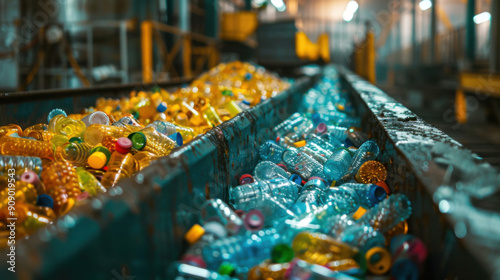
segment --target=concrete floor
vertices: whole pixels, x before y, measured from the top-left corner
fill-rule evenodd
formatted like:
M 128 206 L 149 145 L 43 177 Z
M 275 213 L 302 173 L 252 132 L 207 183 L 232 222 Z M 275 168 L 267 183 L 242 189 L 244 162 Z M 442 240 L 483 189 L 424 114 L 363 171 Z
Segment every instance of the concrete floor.
M 480 100 L 476 97 L 472 96 L 468 99 L 471 105 L 468 114 L 468 122 L 465 124 L 458 124 L 454 118 L 454 92 L 447 90 L 419 89 L 397 88 L 388 88 L 380 87 L 385 91 L 414 112 L 423 119 L 446 133 L 469 149 L 483 158 L 498 169 L 500 169 L 500 126 L 489 114 L 490 107 L 487 99 L 485 100 Z

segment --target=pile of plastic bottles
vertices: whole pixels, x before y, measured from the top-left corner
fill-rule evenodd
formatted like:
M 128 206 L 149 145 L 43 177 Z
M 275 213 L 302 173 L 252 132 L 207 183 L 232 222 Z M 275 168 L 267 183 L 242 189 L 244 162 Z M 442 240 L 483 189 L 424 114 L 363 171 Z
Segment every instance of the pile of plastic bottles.
M 248 108 L 286 89 L 289 84 L 259 67 L 247 63 L 236 62 L 220 65 L 200 77 L 189 86 L 183 87 L 172 93 L 157 88 L 150 92 L 131 92 L 130 97 L 117 100 L 98 98 L 95 108 L 88 108 L 81 114 L 68 114 L 59 108 L 49 111 L 47 122 L 33 125 L 24 129 L 15 124 L 0 127 L 0 247 L 6 246 L 10 231 L 7 227 L 9 218 L 17 218 L 16 238 L 21 238 L 48 224 L 69 211 L 87 198 L 103 193 L 121 179 L 129 177 L 161 156 L 166 156 L 175 148 Z
M 208 200 L 201 208 L 199 223 L 194 225 L 184 236 L 190 245 L 186 252 L 169 269 L 170 279 L 246 279 L 250 280 L 289 279 L 357 279 L 372 275 L 391 275 L 396 279 L 418 279 L 427 253 L 426 247 L 418 238 L 407 234 L 408 226 L 406 220 L 410 217 L 412 209 L 409 199 L 404 194 L 392 194 L 386 183 L 387 172 L 383 164 L 377 160 L 380 151 L 378 145 L 359 129 L 351 126 L 361 123 L 353 110 L 346 93 L 342 92 L 334 69 L 328 68 L 325 76 L 305 97 L 302 113 L 296 113 L 273 129 L 278 139 L 269 141 L 260 146 L 259 152 L 260 160 L 252 173 L 240 176 L 239 185 L 229 189 L 229 200 L 227 204 L 219 199 Z

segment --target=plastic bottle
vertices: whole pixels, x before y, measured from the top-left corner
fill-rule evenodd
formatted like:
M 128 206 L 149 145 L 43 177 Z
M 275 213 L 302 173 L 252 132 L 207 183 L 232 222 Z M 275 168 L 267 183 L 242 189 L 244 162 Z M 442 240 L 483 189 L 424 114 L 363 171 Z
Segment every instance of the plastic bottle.
M 91 148 L 88 144 L 84 143 L 67 143 L 62 146 L 57 148 L 54 153 L 54 159 L 60 161 L 65 161 L 77 166 L 85 164 L 90 153 Z
M 233 100 L 224 103 L 223 107 L 228 111 L 230 117 L 232 118 L 234 117 L 243 111 L 237 103 Z
M 41 177 L 45 185 L 47 192 L 54 200 L 54 210 L 59 216 L 68 212 L 74 205 L 75 199 L 81 192 L 77 174 L 72 165 L 66 162 L 53 162 L 44 167 L 42 171 Z
M 114 186 L 120 179 L 129 177 L 137 171 L 138 166 L 136 161 L 130 153 L 124 154 L 120 153 L 116 151 L 111 155 L 111 158 L 108 164 L 108 169 L 104 175 L 101 181 L 102 185 L 107 188 Z
M 221 239 L 214 242 L 207 246 L 203 250 L 203 256 L 208 268 L 213 270 L 217 269 L 225 261 L 236 263 L 242 269 L 246 271 L 250 268 L 260 263 L 269 257 L 273 246 L 280 242 L 280 233 L 275 229 L 266 229 L 250 235 L 239 235 Z
M 316 177 L 311 177 L 301 190 L 298 198 L 293 206 L 291 207 L 292 211 L 298 215 L 302 215 L 302 214 L 314 211 L 319 206 L 322 204 L 322 197 L 327 187 L 323 179 Z
M 369 140 L 368 134 L 364 133 L 358 129 L 353 127 L 352 127 L 347 130 L 347 138 L 353 143 L 355 147 L 359 147 L 364 143 Z
M 334 138 L 335 138 L 341 142 L 345 142 L 347 138 L 347 129 L 348 128 L 339 126 L 331 125 L 327 125 L 327 129 L 326 129 L 325 133 L 330 134 L 328 135 Z
M 52 132 L 48 131 L 48 126 L 45 124 L 37 124 L 26 128 L 23 132 L 24 136 L 29 137 L 35 138 L 36 140 L 43 141 L 47 142 L 51 140 L 51 139 L 55 134 Z
M 171 266 L 169 270 L 169 279 L 182 280 L 238 280 L 237 278 L 233 278 L 229 276 L 225 275 L 221 275 L 214 271 L 209 270 L 183 263 L 174 262 Z
M 428 254 L 428 250 L 422 241 L 413 235 L 398 235 L 391 240 L 390 248 L 393 258 L 393 265 L 391 271 L 392 276 L 397 280 L 408 279 L 416 280 L 420 278 L 420 273 Z
M 286 171 L 282 168 L 278 166 L 274 163 L 269 161 L 262 161 L 255 167 L 254 174 L 254 178 L 257 180 L 269 180 L 277 178 L 283 178 L 287 179 L 290 178 L 291 174 Z
M 40 228 L 41 228 L 53 223 L 53 221 L 57 218 L 53 210 L 47 207 L 41 207 L 30 204 L 23 202 L 16 202 L 15 208 L 16 226 L 16 239 L 21 238 L 25 236 L 33 233 Z M 5 219 L 13 217 L 9 215 L 8 208 L 3 208 L 0 211 L 0 220 L 7 220 Z
M 337 181 L 341 179 L 347 172 L 350 166 L 351 160 L 352 162 L 352 157 L 349 151 L 345 149 L 337 149 L 329 159 L 325 162 L 323 171 L 327 179 L 331 181 Z
M 346 274 L 337 271 L 333 271 L 327 267 L 330 267 L 330 265 L 323 266 L 312 264 L 302 260 L 296 260 L 290 264 L 290 268 L 285 274 L 285 279 L 296 280 L 329 280 L 333 279 L 350 280 L 355 280 L 359 278 L 352 277 Z
M 261 159 L 265 161 L 269 161 L 277 164 L 281 162 L 283 157 L 283 153 L 285 149 L 278 145 L 277 145 L 275 141 L 267 141 L 266 143 L 260 146 L 259 151 L 259 155 Z
M 274 198 L 279 202 L 287 207 L 291 206 L 298 197 L 298 190 L 297 185 L 284 178 L 279 178 L 266 181 L 257 181 L 251 184 L 237 186 L 230 191 L 230 203 L 235 206 L 236 209 L 240 209 L 246 211 L 256 208 L 257 209 L 267 201 L 266 194 Z
M 81 121 L 66 117 L 61 114 L 57 115 L 50 120 L 48 127 L 49 131 L 54 132 L 52 133 L 63 134 L 69 138 L 82 136 L 86 129 L 86 124 Z
M 248 274 L 248 280 L 266 280 L 271 279 L 276 280 L 280 280 L 284 279 L 285 274 L 290 267 L 290 263 L 274 263 L 269 260 L 267 260 L 262 263 L 251 268 Z
M 386 198 L 387 194 L 383 187 L 377 185 L 371 184 L 347 183 L 340 186 L 339 188 L 348 188 L 353 189 L 356 193 L 359 199 L 359 203 L 361 207 L 367 209 L 371 208 Z
M 19 202 L 24 202 L 29 204 L 33 204 L 36 202 L 37 192 L 33 184 L 18 180 L 16 180 L 14 184 L 15 184 L 14 194 L 12 196 L 14 197 L 16 203 Z M 13 177 L 4 176 L 0 176 L 0 208 L 8 207 L 9 197 L 9 192 L 10 190 L 12 195 L 11 189 L 8 188 L 9 184 L 9 180 Z M 12 184 L 12 179 L 10 182 Z
M 102 185 L 95 177 L 95 176 L 88 172 L 82 167 L 78 167 L 76 170 L 80 185 L 80 188 L 85 191 L 91 196 L 95 196 L 98 194 L 106 192 L 106 190 Z
M 366 162 L 371 160 L 375 160 L 377 157 L 379 153 L 379 147 L 374 141 L 370 140 L 362 144 L 355 153 L 352 159 L 351 164 L 347 173 L 348 176 L 352 176 L 356 174 L 361 166 Z
M 229 207 L 226 203 L 219 199 L 210 199 L 205 202 L 202 206 L 200 210 L 200 219 L 203 225 L 204 224 L 210 221 L 215 221 L 221 224 L 226 228 L 227 232 L 231 235 L 235 235 L 240 233 L 243 229 L 244 224 L 242 219 Z
M 67 115 L 65 111 L 59 108 L 54 108 L 56 109 L 51 110 L 48 115 L 47 122 L 49 124 L 52 119 L 53 118 L 58 115 L 64 115 L 62 116 L 67 117 Z
M 33 170 L 36 174 L 40 174 L 42 170 L 42 161 L 40 158 L 36 157 L 18 156 L 0 155 L 0 175 L 3 174 L 9 173 L 8 170 L 11 169 L 15 169 L 17 173 L 21 173 L 27 170 Z
M 177 132 L 181 134 L 184 141 L 187 142 L 191 141 L 196 135 L 195 131 L 191 128 L 178 125 L 169 122 L 163 121 L 154 121 L 154 122 L 148 125 L 149 126 L 153 126 L 157 131 L 166 135 L 171 135 Z
M 134 132 L 127 137 L 132 140 L 133 146 L 135 149 L 150 152 L 159 156 L 163 156 L 168 155 L 176 146 L 177 148 L 177 143 L 171 139 L 167 136 L 157 132 L 153 127 L 147 127 L 137 132 Z
M 288 148 L 283 154 L 283 160 L 286 166 L 292 171 L 299 174 L 304 178 L 308 178 L 323 173 L 323 166 L 318 162 L 309 156 L 305 154 L 294 148 Z
M 109 136 L 115 138 L 126 137 L 133 132 L 139 131 L 142 128 L 140 127 L 130 125 L 122 126 L 109 126 L 98 124 L 88 126 L 85 132 L 84 137 L 85 142 L 91 146 L 95 146 L 103 142 L 104 137 Z
M 395 194 L 390 196 L 372 208 L 364 215 L 358 220 L 358 223 L 366 225 L 369 225 L 380 232 L 384 233 L 393 228 L 401 222 L 407 219 L 411 214 L 411 204 L 409 200 L 405 195 L 399 194 Z
M 212 221 L 205 223 L 203 227 L 197 224 L 193 225 L 184 236 L 186 240 L 190 245 L 186 252 L 185 251 L 183 255 L 180 260 L 184 263 L 203 268 L 206 268 L 206 264 L 203 259 L 202 252 L 204 247 L 218 239 L 227 237 L 227 231 L 224 226 L 217 222 Z
M 141 151 L 136 153 L 133 156 L 135 160 L 136 160 L 138 165 L 138 169 L 141 170 L 151 164 L 151 163 L 161 157 L 147 151 Z
M 325 265 L 333 261 L 354 258 L 358 253 L 358 249 L 336 240 L 324 234 L 307 232 L 302 232 L 295 237 L 292 243 L 292 247 L 297 257 L 310 263 L 321 265 Z
M 213 126 L 221 125 L 222 121 L 215 108 L 213 107 L 209 104 L 206 104 L 208 105 L 204 108 L 203 109 L 203 116 L 207 122 Z
M 81 120 L 87 127 L 93 124 L 97 124 L 108 125 L 110 124 L 110 120 L 108 116 L 105 112 L 100 111 L 96 111 L 82 118 Z
M 53 158 L 53 151 L 51 143 L 40 141 L 27 139 L 7 136 L 2 136 L 4 137 L 0 137 L 0 153 L 3 155 L 33 156 L 34 157 L 44 158 L 52 160 Z
M 53 149 L 55 150 L 59 147 L 63 146 L 64 144 L 69 143 L 69 138 L 64 135 L 60 134 L 55 134 L 50 140 L 50 142 L 52 146 Z
M 0 126 L 0 137 L 5 135 L 9 135 L 14 133 L 19 134 L 17 135 L 21 137 L 24 136 L 23 131 L 18 125 L 12 124 L 11 124 L 4 126 Z

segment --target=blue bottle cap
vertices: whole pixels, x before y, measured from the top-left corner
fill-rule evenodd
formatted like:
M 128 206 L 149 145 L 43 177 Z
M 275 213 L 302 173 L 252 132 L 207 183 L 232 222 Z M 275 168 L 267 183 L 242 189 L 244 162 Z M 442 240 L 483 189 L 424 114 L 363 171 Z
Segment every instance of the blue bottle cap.
M 183 144 L 183 140 L 182 135 L 178 132 L 177 132 L 173 134 L 168 136 L 170 138 L 175 141 L 176 141 L 176 142 L 178 146 L 182 146 Z
M 375 204 L 377 204 L 383 200 L 387 197 L 387 194 L 384 188 L 380 186 L 372 184 L 370 186 L 369 195 L 369 199 Z
M 292 174 L 289 179 L 289 181 L 293 182 L 299 185 L 302 185 L 302 178 L 297 174 Z
M 242 103 L 246 105 L 250 105 L 251 103 L 248 101 L 247 100 L 243 100 Z
M 415 263 L 408 259 L 398 259 L 392 266 L 391 273 L 394 278 L 397 279 L 418 280 L 420 275 L 419 270 Z
M 246 73 L 244 77 L 246 79 L 244 80 L 248 80 L 247 81 L 252 79 L 252 74 L 248 73 Z
M 61 114 L 65 116 L 66 118 L 67 116 L 67 115 L 65 111 L 61 109 L 57 108 L 54 109 L 49 112 L 47 120 L 48 120 L 47 123 L 50 123 L 51 119 L 56 116 Z
M 52 197 L 46 194 L 40 194 L 37 198 L 36 205 L 39 206 L 53 208 L 54 206 L 54 202 Z
M 311 120 L 312 119 L 314 123 L 319 123 L 321 121 L 321 117 L 319 113 L 315 112 L 317 113 L 313 113 L 311 116 Z
M 162 102 L 157 106 L 156 110 L 160 113 L 161 113 L 165 112 L 167 108 L 167 104 L 165 102 Z

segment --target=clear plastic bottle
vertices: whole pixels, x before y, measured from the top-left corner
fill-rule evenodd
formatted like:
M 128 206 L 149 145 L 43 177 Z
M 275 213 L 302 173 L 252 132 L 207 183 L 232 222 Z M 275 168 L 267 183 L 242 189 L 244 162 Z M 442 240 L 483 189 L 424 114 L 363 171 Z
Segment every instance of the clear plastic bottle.
M 166 135 L 170 135 L 174 134 L 178 132 L 182 135 L 183 141 L 187 142 L 192 140 L 196 135 L 195 131 L 191 128 L 178 125 L 169 122 L 163 121 L 154 121 L 154 122 L 148 125 L 149 126 L 147 127 L 152 126 L 159 132 Z
M 81 121 L 72 119 L 61 114 L 53 117 L 49 123 L 48 128 L 51 132 L 59 134 L 63 134 L 69 138 L 82 136 L 85 131 L 87 126 Z
M 408 279 L 415 280 L 419 279 L 420 273 L 423 265 L 428 254 L 428 251 L 424 243 L 416 237 L 412 235 L 398 235 L 391 240 L 390 248 L 393 258 L 393 265 L 391 271 L 392 276 L 397 280 Z
M 182 280 L 238 280 L 237 278 L 233 278 L 229 276 L 225 275 L 221 275 L 214 271 L 205 269 L 187 264 L 184 263 L 174 262 L 169 269 L 169 279 Z
M 357 279 L 345 274 L 341 273 L 337 271 L 333 271 L 326 267 L 314 264 L 312 264 L 302 260 L 298 260 L 291 263 L 289 270 L 285 273 L 286 279 L 301 280 L 320 280 L 343 279 Z
M 110 120 L 108 116 L 105 112 L 100 111 L 96 111 L 82 118 L 81 120 L 87 127 L 93 124 L 99 124 L 106 125 L 110 125 Z
M 292 211 L 298 215 L 300 215 L 311 212 L 318 208 L 322 203 L 322 197 L 327 187 L 323 179 L 316 177 L 311 177 L 301 190 L 298 198 L 293 206 L 291 207 Z
M 243 220 L 223 201 L 219 199 L 210 199 L 205 202 L 202 206 L 200 210 L 200 219 L 203 225 L 204 224 L 210 221 L 215 221 L 221 224 L 226 228 L 227 232 L 231 235 L 235 235 L 240 233 L 244 229 L 243 224 L 244 226 Z
M 245 271 L 270 257 L 272 247 L 279 243 L 281 239 L 280 234 L 276 229 L 266 229 L 250 235 L 239 235 L 221 239 L 214 242 L 207 246 L 203 250 L 203 256 L 208 268 L 213 270 L 218 269 L 221 264 L 226 261 L 237 264 L 241 269 Z
M 332 125 L 328 125 L 327 128 L 327 132 L 331 137 L 335 138 L 341 142 L 342 142 L 346 141 L 347 137 L 347 128 L 345 127 L 338 126 Z
M 140 131 L 141 127 L 129 125 L 121 126 L 108 126 L 100 124 L 95 124 L 88 126 L 85 132 L 84 137 L 85 142 L 91 146 L 95 146 L 103 142 L 104 137 L 109 136 L 115 138 L 126 137 L 133 132 Z
M 54 155 L 53 150 L 51 143 L 40 141 L 8 136 L 0 137 L 0 153 L 3 155 L 8 155 L 29 156 L 49 159 L 52 160 Z
M 383 187 L 377 185 L 371 184 L 347 183 L 340 186 L 339 188 L 349 188 L 354 190 L 359 198 L 359 205 L 364 208 L 367 209 L 371 208 L 386 198 L 387 194 Z
M 277 145 L 275 141 L 267 141 L 266 143 L 260 146 L 259 151 L 259 155 L 261 159 L 265 161 L 269 161 L 277 164 L 281 162 L 283 157 L 283 153 L 285 149 L 278 145 Z
M 206 268 L 206 264 L 203 259 L 202 252 L 204 247 L 218 239 L 225 238 L 227 235 L 227 231 L 225 227 L 219 223 L 214 221 L 211 221 L 204 224 L 203 227 L 197 224 L 193 225 L 184 236 L 186 240 L 190 245 L 186 251 L 181 257 L 180 261 L 197 267 Z
M 266 194 L 274 198 L 279 202 L 287 207 L 291 206 L 294 203 L 298 196 L 298 189 L 296 184 L 284 178 L 279 178 L 266 181 L 257 181 L 251 184 L 237 186 L 230 191 L 230 203 L 235 206 L 236 209 L 247 211 L 251 209 L 257 209 L 263 205 L 267 200 Z
M 369 140 L 368 134 L 364 133 L 358 129 L 353 127 L 352 127 L 347 130 L 347 138 L 353 143 L 355 147 L 359 147 L 364 143 Z
M 369 225 L 380 232 L 384 233 L 393 228 L 401 222 L 407 219 L 411 214 L 411 204 L 409 200 L 405 195 L 401 194 L 395 194 L 390 196 L 372 208 L 359 219 L 358 223 L 366 225 Z
M 327 179 L 331 181 L 337 181 L 341 179 L 347 172 L 350 166 L 352 159 L 351 153 L 346 149 L 337 149 L 329 159 L 325 162 L 323 171 Z
M 334 239 L 327 235 L 319 233 L 302 232 L 295 237 L 292 243 L 292 247 L 297 257 L 310 263 L 321 265 L 325 265 L 333 261 L 348 259 L 354 258 L 358 253 L 358 249 L 349 245 Z
M 105 193 L 107 191 L 106 190 L 102 185 L 95 177 L 94 175 L 86 171 L 84 167 L 79 167 L 76 169 L 76 173 L 78 177 L 80 185 L 80 188 L 88 193 L 91 197 L 101 193 Z
M 351 178 L 357 173 L 359 169 L 365 162 L 376 159 L 379 153 L 379 147 L 374 141 L 370 140 L 362 144 L 356 151 L 352 159 L 351 164 L 347 172 L 346 176 L 344 176 L 343 181 L 347 182 Z
M 278 137 L 282 137 L 294 131 L 294 128 L 297 127 L 302 124 L 302 123 L 307 121 L 308 120 L 299 113 L 296 113 L 283 122 L 277 125 L 273 130 L 273 131 Z
M 290 178 L 291 174 L 280 167 L 274 163 L 269 161 L 261 161 L 255 168 L 254 172 L 254 176 L 255 180 L 269 180 L 277 178 L 283 178 L 287 179 Z
M 54 210 L 59 216 L 68 212 L 74 205 L 75 199 L 81 192 L 78 177 L 75 170 L 72 165 L 66 162 L 58 161 L 49 163 L 42 171 L 41 178 L 45 185 L 47 192 L 54 200 Z
M 347 214 L 354 213 L 360 206 L 359 202 L 359 198 L 354 189 L 346 188 L 331 188 L 325 191 L 325 195 L 323 196 L 324 204 L 331 205 L 334 211 L 339 214 Z
M 305 154 L 294 148 L 288 148 L 283 154 L 283 160 L 286 165 L 288 169 L 300 175 L 304 178 L 308 178 L 323 173 L 323 166 L 318 162 L 309 156 Z
M 62 146 L 57 148 L 54 153 L 54 159 L 60 161 L 65 161 L 77 166 L 80 166 L 85 164 L 90 153 L 91 148 L 88 144 L 84 143 L 67 143 Z
M 159 156 L 164 156 L 169 154 L 174 148 L 178 146 L 176 142 L 165 135 L 157 132 L 154 127 L 147 127 L 137 132 L 134 132 L 127 137 L 132 140 L 133 146 L 135 149 L 150 152 Z
M 114 186 L 120 179 L 129 177 L 137 171 L 138 165 L 132 154 L 128 153 L 126 154 L 122 154 L 116 151 L 111 155 L 111 158 L 108 164 L 108 169 L 104 175 L 101 181 L 102 185 L 107 188 Z
M 42 161 L 40 158 L 36 157 L 20 156 L 0 155 L 0 175 L 8 173 L 8 169 L 15 169 L 17 173 L 22 172 L 28 170 L 33 170 L 36 174 L 40 174 L 42 170 Z

